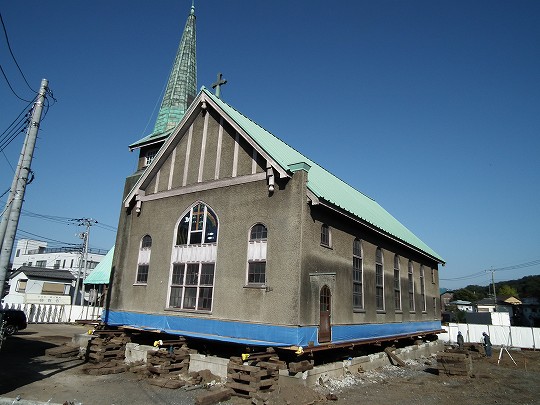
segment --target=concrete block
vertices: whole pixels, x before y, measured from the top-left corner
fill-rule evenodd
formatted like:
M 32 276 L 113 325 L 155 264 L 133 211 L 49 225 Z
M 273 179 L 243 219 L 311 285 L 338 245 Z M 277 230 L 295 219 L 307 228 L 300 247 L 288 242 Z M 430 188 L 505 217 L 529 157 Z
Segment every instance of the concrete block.
M 86 350 L 89 341 L 91 340 L 92 336 L 86 333 L 82 334 L 75 334 L 72 338 L 72 342 L 73 344 L 78 346 L 82 349 Z
M 153 352 L 157 351 L 157 348 L 147 345 L 141 345 L 134 343 L 126 343 L 125 355 L 125 359 L 126 363 L 142 362 L 147 363 L 147 352 Z
M 190 356 L 189 371 L 191 372 L 205 370 L 209 370 L 213 374 L 219 377 L 224 381 L 227 377 L 227 366 L 229 362 L 229 358 L 223 358 L 212 356 L 206 356 L 201 354 L 192 353 Z

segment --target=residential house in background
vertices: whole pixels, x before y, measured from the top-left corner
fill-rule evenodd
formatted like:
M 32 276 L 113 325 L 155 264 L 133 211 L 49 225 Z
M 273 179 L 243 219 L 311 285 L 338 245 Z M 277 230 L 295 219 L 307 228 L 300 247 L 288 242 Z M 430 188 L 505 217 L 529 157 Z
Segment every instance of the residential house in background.
M 71 299 L 75 286 L 75 277 L 67 270 L 58 270 L 43 268 L 22 266 L 10 275 L 10 284 L 9 293 L 3 298 L 3 304 L 9 307 L 19 307 L 24 304 L 40 304 L 67 305 L 71 304 Z
M 473 310 L 473 304 L 469 301 L 460 300 L 457 300 L 449 302 L 449 305 L 455 305 L 455 306 L 457 309 L 458 310 L 466 312 L 472 312 Z
M 24 266 L 29 267 L 35 267 L 59 270 L 68 270 L 76 278 L 80 272 L 82 279 L 91 272 L 103 258 L 107 252 L 106 250 L 89 248 L 86 263 L 86 271 L 84 268 L 84 258 L 82 252 L 82 246 L 73 245 L 75 246 L 49 248 L 47 242 L 29 239 L 21 239 L 17 243 L 13 260 L 12 269 L 14 271 Z

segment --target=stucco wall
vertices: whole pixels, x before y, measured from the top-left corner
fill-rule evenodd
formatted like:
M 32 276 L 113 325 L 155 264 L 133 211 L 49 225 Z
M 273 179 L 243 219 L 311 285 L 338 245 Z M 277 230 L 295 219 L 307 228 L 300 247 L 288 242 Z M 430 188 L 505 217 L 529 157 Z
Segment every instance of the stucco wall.
M 302 301 L 311 304 L 302 307 L 303 318 L 307 324 L 319 324 L 319 291 L 325 283 L 330 287 L 332 294 L 331 324 L 351 324 L 440 320 L 440 313 L 437 263 L 359 223 L 338 215 L 323 205 L 310 205 L 304 219 L 302 254 L 303 259 L 302 274 Z M 362 240 L 363 282 L 364 308 L 360 310 L 353 310 L 353 242 L 356 237 Z M 375 286 L 375 260 L 377 247 L 382 247 L 383 257 L 385 310 L 380 312 L 376 309 Z M 394 254 L 400 255 L 401 310 L 396 310 L 394 303 Z M 409 309 L 408 286 L 408 260 L 413 260 L 415 289 L 415 310 Z M 323 223 L 330 226 L 332 243 L 330 248 L 321 245 L 321 227 Z M 420 291 L 420 264 L 424 265 L 426 305 L 426 311 L 422 311 Z M 431 280 L 431 268 L 435 269 L 435 283 Z M 433 308 L 433 297 L 437 298 L 437 306 Z

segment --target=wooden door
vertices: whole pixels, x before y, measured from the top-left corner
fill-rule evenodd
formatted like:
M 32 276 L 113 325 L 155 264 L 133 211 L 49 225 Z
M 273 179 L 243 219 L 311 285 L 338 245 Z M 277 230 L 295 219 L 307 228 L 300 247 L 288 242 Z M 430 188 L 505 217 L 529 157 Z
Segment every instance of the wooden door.
M 331 294 L 330 289 L 326 284 L 321 288 L 320 295 L 320 317 L 319 332 L 318 339 L 319 343 L 331 341 L 331 320 L 330 322 L 331 314 Z

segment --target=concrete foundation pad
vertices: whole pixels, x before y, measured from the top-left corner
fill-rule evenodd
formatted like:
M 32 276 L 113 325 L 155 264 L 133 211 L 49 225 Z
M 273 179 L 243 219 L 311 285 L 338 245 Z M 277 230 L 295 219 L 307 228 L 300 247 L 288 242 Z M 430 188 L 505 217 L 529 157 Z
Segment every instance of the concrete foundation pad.
M 339 362 L 317 366 L 310 370 L 290 376 L 288 370 L 280 370 L 279 379 L 279 383 L 288 386 L 299 384 L 307 386 L 313 386 L 321 381 L 324 382 L 331 378 L 339 378 L 344 376 L 349 373 L 357 373 L 360 371 L 368 371 L 390 365 L 390 361 L 385 353 L 376 353 L 371 355 L 354 358 Z M 445 349 L 442 341 L 434 341 L 399 349 L 399 354 L 400 360 L 414 360 L 423 357 L 427 357 Z

